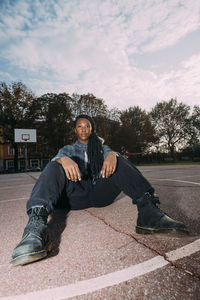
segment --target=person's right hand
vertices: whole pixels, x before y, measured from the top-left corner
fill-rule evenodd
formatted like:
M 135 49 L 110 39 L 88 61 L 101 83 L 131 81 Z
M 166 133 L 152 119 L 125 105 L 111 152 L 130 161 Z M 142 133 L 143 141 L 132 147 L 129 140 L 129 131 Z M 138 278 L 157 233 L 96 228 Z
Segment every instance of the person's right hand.
M 81 174 L 78 166 L 76 162 L 74 162 L 71 158 L 64 156 L 58 159 L 57 158 L 57 162 L 61 164 L 64 169 L 65 172 L 68 179 L 76 182 L 78 179 L 80 182 L 81 178 Z

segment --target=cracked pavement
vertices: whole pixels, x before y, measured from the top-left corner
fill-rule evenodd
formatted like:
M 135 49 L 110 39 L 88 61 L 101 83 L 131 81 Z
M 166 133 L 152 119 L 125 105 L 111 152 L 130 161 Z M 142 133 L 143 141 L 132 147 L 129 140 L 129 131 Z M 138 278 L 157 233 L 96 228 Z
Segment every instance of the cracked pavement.
M 0 280 L 0 299 L 77 299 L 171 299 L 198 299 L 200 292 L 200 238 L 200 224 L 199 220 L 200 210 L 199 204 L 200 178 L 200 165 L 188 166 L 173 166 L 143 167 L 139 168 L 156 189 L 161 201 L 161 208 L 172 217 L 184 222 L 191 235 L 183 236 L 158 234 L 154 235 L 140 235 L 135 232 L 135 226 L 137 218 L 137 207 L 131 204 L 131 199 L 121 193 L 112 205 L 102 208 L 91 208 L 84 210 L 67 212 L 63 210 L 56 210 L 49 218 L 49 227 L 53 244 L 53 249 L 48 258 L 25 266 L 12 267 L 9 263 L 13 249 L 19 241 L 28 219 L 25 213 L 25 205 L 34 184 L 40 173 L 25 173 L 0 175 L 0 203 L 1 207 L 0 214 L 1 233 Z

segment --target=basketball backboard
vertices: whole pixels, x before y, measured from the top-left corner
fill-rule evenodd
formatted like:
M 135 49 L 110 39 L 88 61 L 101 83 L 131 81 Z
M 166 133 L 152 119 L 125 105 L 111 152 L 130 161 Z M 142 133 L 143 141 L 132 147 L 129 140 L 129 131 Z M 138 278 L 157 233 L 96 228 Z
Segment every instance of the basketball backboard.
M 15 137 L 15 142 L 18 143 L 33 143 L 37 142 L 36 133 L 36 129 L 15 129 L 14 133 Z

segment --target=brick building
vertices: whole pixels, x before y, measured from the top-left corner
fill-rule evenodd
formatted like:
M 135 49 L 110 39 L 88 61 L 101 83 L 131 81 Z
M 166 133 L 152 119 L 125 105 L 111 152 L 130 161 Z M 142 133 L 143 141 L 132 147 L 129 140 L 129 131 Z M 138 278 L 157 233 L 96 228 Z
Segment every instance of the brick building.
M 3 128 L 0 128 L 0 173 L 13 172 L 14 172 L 14 159 L 15 151 L 13 147 L 9 144 L 5 143 L 3 136 Z M 31 170 L 39 170 L 44 168 L 46 164 L 50 161 L 49 157 L 44 158 L 37 150 L 37 145 L 35 144 L 30 145 L 29 143 L 28 148 L 28 169 Z M 24 171 L 25 169 L 25 144 L 19 143 L 18 146 L 18 170 L 20 171 Z

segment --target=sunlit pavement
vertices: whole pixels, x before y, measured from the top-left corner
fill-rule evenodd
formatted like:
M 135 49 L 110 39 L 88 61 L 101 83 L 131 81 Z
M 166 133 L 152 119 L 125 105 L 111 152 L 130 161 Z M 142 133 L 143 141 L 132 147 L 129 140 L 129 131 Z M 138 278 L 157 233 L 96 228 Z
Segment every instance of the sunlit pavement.
M 28 219 L 25 212 L 26 201 L 34 184 L 40 173 L 24 173 L 0 175 L 0 265 L 0 299 L 40 300 L 51 299 L 59 300 L 64 299 L 149 299 L 199 299 L 200 291 L 200 206 L 199 202 L 200 188 L 200 165 L 144 167 L 139 168 L 155 188 L 160 197 L 161 207 L 168 215 L 185 223 L 190 233 L 190 236 L 146 235 L 135 234 L 135 227 L 137 216 L 137 208 L 131 204 L 131 199 L 121 193 L 115 203 L 103 208 L 94 208 L 78 211 L 72 211 L 67 214 L 64 210 L 56 210 L 49 220 L 49 224 L 53 245 L 53 249 L 48 258 L 25 266 L 12 267 L 9 263 L 14 248 L 20 239 Z

